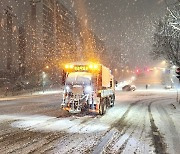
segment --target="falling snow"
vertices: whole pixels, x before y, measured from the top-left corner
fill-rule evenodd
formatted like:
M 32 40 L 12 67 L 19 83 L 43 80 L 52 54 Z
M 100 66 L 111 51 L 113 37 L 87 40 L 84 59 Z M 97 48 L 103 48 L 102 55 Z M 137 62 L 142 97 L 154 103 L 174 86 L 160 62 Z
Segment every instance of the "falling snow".
M 1 40 L 0 51 L 2 56 L 0 58 L 1 63 L 0 68 L 0 78 L 8 78 L 12 84 L 20 80 L 29 80 L 30 85 L 33 87 L 43 86 L 43 82 L 47 85 L 60 83 L 62 65 L 67 62 L 71 61 L 84 60 L 97 61 L 104 64 L 114 70 L 116 69 L 131 72 L 138 67 L 146 67 L 154 63 L 150 58 L 149 54 L 152 50 L 154 31 L 155 33 L 154 23 L 164 16 L 164 13 L 166 9 L 164 1 L 160 0 L 153 1 L 135 0 L 129 0 L 123 1 L 115 0 L 111 1 L 107 0 L 100 0 L 97 2 L 94 0 L 79 1 L 71 0 L 56 0 L 52 1 L 48 0 L 31 0 L 27 1 L 23 0 L 2 0 L 0 3 L 1 12 L 0 13 L 0 28 Z M 50 74 L 43 79 L 42 75 L 43 72 Z M 49 65 L 49 69 L 44 68 Z M 119 73 L 118 78 L 122 75 Z

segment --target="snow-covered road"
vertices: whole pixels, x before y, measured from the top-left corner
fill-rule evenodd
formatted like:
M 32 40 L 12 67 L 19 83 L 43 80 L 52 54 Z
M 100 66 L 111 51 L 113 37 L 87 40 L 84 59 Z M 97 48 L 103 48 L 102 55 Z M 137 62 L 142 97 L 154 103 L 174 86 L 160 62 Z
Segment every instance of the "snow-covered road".
M 162 154 L 167 153 L 174 154 L 178 154 L 180 150 L 180 106 L 176 101 L 176 92 L 164 91 L 142 91 L 129 92 L 116 91 L 116 103 L 114 107 L 109 109 L 104 116 L 88 114 L 69 115 L 62 112 L 60 108 L 61 98 L 61 94 L 37 95 L 38 96 L 17 97 L 13 99 L 9 98 L 0 100 L 0 154 L 13 153 L 38 153 L 55 153 L 59 154 L 68 153 L 72 153 L 76 154 L 81 153 L 91 153 L 96 154 L 103 153 L 146 154 L 153 153 Z

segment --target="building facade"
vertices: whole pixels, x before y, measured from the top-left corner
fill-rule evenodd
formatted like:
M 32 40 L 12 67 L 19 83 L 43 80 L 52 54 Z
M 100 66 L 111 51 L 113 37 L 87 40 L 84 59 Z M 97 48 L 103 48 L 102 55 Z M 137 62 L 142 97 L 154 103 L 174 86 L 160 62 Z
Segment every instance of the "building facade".
M 0 3 L 0 32 L 1 36 L 0 52 L 2 56 L 0 58 L 0 70 L 4 72 L 19 71 L 20 74 L 31 73 L 41 69 L 44 62 L 48 62 L 52 61 L 55 57 L 59 58 L 61 56 L 66 55 L 67 57 L 68 52 L 72 52 L 75 48 L 75 44 L 73 38 L 73 26 L 72 22 L 73 18 L 71 13 L 61 4 L 56 0 L 7 0 L 2 0 Z M 68 54 L 71 55 L 71 53 Z
M 0 71 L 5 73 L 0 73 L 1 74 L 9 74 L 9 76 L 14 76 L 17 80 L 18 76 L 22 76 L 26 75 L 28 76 L 37 75 L 42 72 L 46 64 L 54 66 L 59 62 L 70 61 L 82 60 L 89 56 L 86 52 L 90 52 L 86 48 L 87 42 L 84 41 L 89 40 L 92 42 L 93 53 L 94 57 L 98 57 L 104 49 L 104 45 L 100 39 L 91 31 L 87 29 L 90 34 L 88 38 L 84 39 L 83 37 L 84 26 L 80 24 L 80 20 L 74 15 L 63 5 L 57 0 L 1 0 L 0 5 L 0 35 L 3 37 L 0 37 L 0 54 L 3 56 L 0 56 Z
M 6 2 L 5 0 L 0 2 L 0 44 L 0 74 L 1 78 L 2 76 L 4 77 L 8 74 L 13 74 L 17 71 L 16 69 L 18 66 L 18 60 L 17 62 L 18 56 L 18 21 L 17 16 L 18 12 L 17 7 L 13 7 L 18 5 L 16 1 L 7 0 Z

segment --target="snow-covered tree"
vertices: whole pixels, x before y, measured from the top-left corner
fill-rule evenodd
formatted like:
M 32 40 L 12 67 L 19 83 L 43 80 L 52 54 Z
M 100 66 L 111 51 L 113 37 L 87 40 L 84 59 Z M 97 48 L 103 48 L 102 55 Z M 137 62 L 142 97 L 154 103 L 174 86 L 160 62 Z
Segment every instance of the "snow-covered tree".
M 156 25 L 156 31 L 154 35 L 154 39 L 153 50 L 150 54 L 156 59 L 162 57 L 166 59 L 168 61 L 178 66 L 180 66 L 180 3 L 179 1 L 174 4 L 170 6 L 167 7 L 167 12 L 164 18 L 160 20 L 159 21 Z

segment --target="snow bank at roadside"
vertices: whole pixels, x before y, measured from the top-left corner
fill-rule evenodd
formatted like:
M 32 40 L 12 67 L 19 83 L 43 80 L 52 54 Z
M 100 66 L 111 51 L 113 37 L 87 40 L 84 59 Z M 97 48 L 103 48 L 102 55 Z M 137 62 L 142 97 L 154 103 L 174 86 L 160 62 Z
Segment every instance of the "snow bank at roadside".
M 0 98 L 0 101 L 9 100 L 13 100 L 29 97 L 41 95 L 45 95 L 58 94 L 63 92 L 63 90 L 61 89 L 56 89 L 54 90 L 45 91 L 43 92 L 44 91 L 39 91 L 32 93 L 28 93 L 16 96 L 8 96 Z

